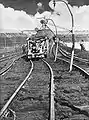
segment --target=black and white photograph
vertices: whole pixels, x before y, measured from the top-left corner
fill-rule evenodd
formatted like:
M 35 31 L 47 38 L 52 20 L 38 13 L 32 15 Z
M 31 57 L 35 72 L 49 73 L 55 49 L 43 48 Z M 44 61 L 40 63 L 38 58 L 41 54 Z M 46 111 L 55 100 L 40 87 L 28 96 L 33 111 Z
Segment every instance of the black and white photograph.
M 89 120 L 89 58 L 89 0 L 0 0 L 0 120 Z

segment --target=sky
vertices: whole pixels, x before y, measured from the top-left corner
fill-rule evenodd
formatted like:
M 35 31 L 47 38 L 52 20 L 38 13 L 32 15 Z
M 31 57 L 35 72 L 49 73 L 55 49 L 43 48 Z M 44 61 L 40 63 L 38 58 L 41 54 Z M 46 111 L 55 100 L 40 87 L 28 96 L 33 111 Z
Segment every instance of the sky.
M 0 0 L 0 30 L 3 29 L 15 29 L 19 31 L 20 30 L 29 29 L 27 30 L 35 29 L 35 27 L 40 27 L 40 19 L 37 18 L 43 17 L 50 18 L 54 21 L 56 25 L 61 27 L 62 28 L 72 29 L 71 28 L 71 17 L 67 7 L 66 6 L 63 2 L 58 2 L 57 0 L 54 12 L 52 12 L 54 8 L 53 5 L 53 1 L 47 0 L 4 0 Z M 74 29 L 77 30 L 89 30 L 89 0 L 68 0 L 68 4 L 73 14 L 74 18 Z M 53 29 L 55 28 L 50 25 L 48 26 Z M 58 27 L 58 30 L 66 30 L 64 29 L 59 29 Z M 48 23 L 51 24 L 53 23 Z M 29 1 L 31 2 L 28 2 Z

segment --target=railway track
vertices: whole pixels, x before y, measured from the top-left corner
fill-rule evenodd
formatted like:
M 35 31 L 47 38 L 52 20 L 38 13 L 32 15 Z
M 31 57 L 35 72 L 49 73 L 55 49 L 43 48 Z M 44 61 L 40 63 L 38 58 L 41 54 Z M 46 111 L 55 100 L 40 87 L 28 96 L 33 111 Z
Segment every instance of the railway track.
M 27 92 L 28 94 L 23 97 L 20 98 L 20 101 L 26 102 L 24 101 L 29 101 L 29 104 L 24 103 L 22 107 L 21 105 L 19 112 L 17 112 L 17 120 L 19 119 L 24 120 L 26 117 L 27 115 L 27 119 L 51 119 L 54 115 L 54 99 L 52 95 L 53 95 L 53 85 L 52 87 L 51 85 L 52 89 L 50 89 L 51 81 L 53 81 L 53 73 L 51 68 L 49 64 L 44 60 L 38 60 L 40 61 L 36 61 L 32 62 L 34 63 L 34 68 L 32 74 L 32 79 L 28 82 L 27 86 L 23 86 L 25 87 L 21 90 Z
M 46 64 L 48 67 L 50 71 L 50 78 L 49 91 L 49 118 L 47 119 L 51 120 L 55 120 L 55 108 L 54 95 L 54 76 L 52 68 L 48 62 L 43 60 Z
M 77 57 L 75 53 L 74 58 L 74 60 L 82 62 L 89 64 L 89 60 L 87 59 Z M 60 53 L 64 55 L 62 56 L 66 56 L 68 58 L 72 57 L 70 56 L 72 55 L 68 52 L 64 50 L 60 47 L 61 48 L 57 51 L 62 52 Z
M 88 89 L 86 89 L 88 87 L 89 81 L 88 83 L 89 79 L 89 71 L 86 70 L 88 69 L 89 70 L 87 63 L 84 60 L 82 61 L 81 62 L 75 59 L 74 58 L 73 71 L 71 73 L 67 71 L 69 71 L 70 58 L 69 60 L 70 57 L 66 55 L 61 51 L 58 52 L 60 52 L 57 57 L 57 64 L 61 63 L 61 66 L 65 64 L 66 65 L 65 69 L 61 68 L 62 72 L 60 72 L 61 70 L 55 70 L 56 69 L 57 69 L 58 64 L 56 67 L 52 67 L 54 72 L 54 81 L 56 91 L 55 92 L 56 94 L 55 95 L 56 97 L 54 98 L 57 105 L 58 103 L 64 107 L 65 106 L 70 108 L 74 111 L 77 111 L 80 116 L 76 115 L 75 117 L 77 118 L 73 118 L 73 115 L 71 114 L 76 114 L 71 112 L 73 111 L 69 110 L 72 111 L 70 112 L 66 110 L 64 115 L 58 115 L 58 113 L 56 112 L 55 118 L 57 119 L 57 115 L 59 119 L 76 119 L 81 120 L 79 119 L 86 120 L 84 119 L 88 120 L 89 118 L 89 112 L 88 95 Z M 83 99 L 87 99 L 84 101 L 87 101 L 87 105 L 86 103 L 79 104 L 79 102 L 77 105 L 73 100 L 73 102 L 68 98 L 65 96 L 71 97 L 71 92 L 73 97 L 75 96 L 79 97 L 75 94 L 75 91 L 77 91 L 84 95 L 85 94 L 81 92 L 85 92 L 81 89 L 85 89 L 87 95 L 87 97 L 85 96 L 83 96 Z M 62 78 L 63 81 L 63 76 L 65 76 L 64 79 L 64 83 L 66 83 L 68 84 L 59 84 Z M 69 85 L 65 80 L 65 79 L 69 81 L 70 82 L 71 82 L 71 85 L 69 82 Z M 55 65 L 53 63 L 52 66 L 53 66 L 57 65 L 55 61 Z M 80 99 L 80 103 L 82 101 L 82 96 Z M 76 79 L 78 83 L 76 85 Z M 75 74 L 73 77 L 72 74 Z M 51 63 L 51 59 L 49 62 Z M 60 110 L 59 110 L 61 114 L 62 114 Z M 83 115 L 85 116 L 81 116 L 81 114 Z M 57 74 L 58 73 L 60 73 L 59 75 Z M 56 71 L 58 72 L 57 73 L 56 72 L 54 71 Z M 72 77 L 72 78 L 70 77 L 71 75 Z M 73 80 L 74 78 L 75 80 L 75 81 Z M 75 83 L 72 83 L 73 81 Z M 57 90 L 58 88 L 59 90 L 59 91 Z M 61 95 L 62 93 L 64 95 Z M 55 76 L 55 72 L 56 74 L 56 75 Z M 77 74 L 77 79 L 76 77 Z M 66 88 L 67 90 L 64 89 Z M 58 91 L 59 93 L 56 92 Z M 78 99 L 80 98 L 75 98 Z M 66 75 L 67 73 L 67 77 Z M 59 94 L 60 92 L 61 94 Z M 77 100 L 76 102 L 78 102 Z M 60 65 L 59 66 L 60 68 Z M 87 66 L 87 69 L 86 68 Z M 80 80 L 77 80 L 78 79 Z M 78 90 L 79 89 L 81 90 Z M 73 91 L 73 94 L 72 92 Z M 61 107 L 60 108 L 61 110 Z
M 85 69 L 80 67 L 78 61 L 75 60 L 75 63 L 77 64 L 73 64 L 73 71 L 71 72 L 69 72 L 69 64 L 70 62 L 69 57 L 65 56 L 64 57 L 62 52 L 62 56 L 58 55 L 57 60 L 54 64 L 54 60 L 49 58 L 45 60 L 34 61 L 34 68 L 32 73 L 31 74 L 32 78 L 25 81 L 27 81 L 27 82 L 19 88 L 19 90 L 18 94 L 15 95 L 15 92 L 13 93 L 14 97 L 10 97 L 9 100 L 13 98 L 14 99 L 13 101 L 9 103 L 10 105 L 11 106 L 8 105 L 8 101 L 6 104 L 1 110 L 1 111 L 5 111 L 7 107 L 4 107 L 7 106 L 8 106 L 12 109 L 16 112 L 16 120 L 34 120 L 42 119 L 55 120 L 64 120 L 68 119 L 72 120 L 76 119 L 81 120 L 88 120 L 89 118 L 88 91 L 89 77 L 88 73 L 89 74 Z M 87 63 L 85 63 L 83 66 L 83 68 L 85 64 L 87 65 Z M 15 90 L 18 91 L 18 88 Z M 84 62 L 83 60 L 82 65 Z M 44 64 L 45 62 L 46 66 Z
M 3 61 L 9 60 L 17 56 L 22 54 L 22 52 L 15 52 L 17 53 L 12 53 L 4 57 L 2 57 L 0 58 L 0 62 L 5 62 Z
M 4 47 L 3 50 L 1 48 L 1 52 L 2 51 L 4 51 L 0 53 L 0 59 L 2 59 L 4 55 L 4 57 L 11 55 L 9 54 L 15 54 L 13 53 L 20 52 L 21 51 L 21 47 L 19 47 L 15 49 L 14 50 L 8 51 L 7 47 L 6 50 Z M 10 50 L 10 48 L 8 49 Z
M 89 61 L 86 59 L 79 58 L 75 56 L 74 57 L 74 62 L 73 66 L 74 66 L 82 72 L 88 77 L 89 77 Z M 71 56 L 66 53 L 64 53 L 66 52 L 61 49 L 58 50 L 59 54 L 63 55 L 60 57 L 66 60 L 65 61 L 69 62 L 70 63 Z M 59 56 L 59 55 L 58 54 L 58 56 Z
M 30 76 L 33 69 L 33 64 L 31 60 L 30 63 L 31 61 L 31 66 L 30 70 L 28 74 L 23 81 L 18 84 L 21 84 L 17 87 L 18 86 L 16 85 L 17 89 L 15 91 L 11 96 L 9 99 L 2 108 L 0 112 L 0 116 L 2 120 L 5 116 L 7 119 L 7 114 L 11 113 L 9 112 L 14 113 L 12 109 L 9 108 L 10 105 L 13 100 L 17 94 L 23 86 L 28 79 L 30 80 L 31 79 Z M 8 86 L 9 86 L 9 85 L 8 84 Z M 11 87 L 11 86 L 10 85 L 10 87 Z M 14 117 L 14 119 L 15 119 L 15 118 Z
M 27 91 L 29 93 L 30 91 L 31 95 L 30 96 L 26 95 L 23 96 L 19 98 L 20 100 L 18 101 L 17 99 L 17 102 L 21 102 L 30 99 L 30 101 L 32 105 L 29 107 L 30 111 L 30 113 L 31 111 L 34 117 L 36 111 L 40 114 L 41 114 L 42 111 L 45 115 L 46 113 L 48 114 L 47 117 L 51 119 L 52 117 L 53 119 L 54 114 L 54 110 L 51 109 L 54 109 L 54 99 L 53 92 L 54 92 L 53 88 L 54 88 L 53 84 L 50 83 L 53 82 L 53 74 L 52 69 L 48 63 L 44 60 L 42 62 L 42 60 L 40 61 L 41 65 L 40 66 L 39 61 L 34 61 L 34 70 L 32 66 L 33 72 L 31 73 L 30 71 L 30 73 L 32 77 L 30 81 L 30 77 L 26 85 L 25 81 L 26 82 L 28 78 L 27 76 L 25 79 L 15 91 L 9 99 L 1 110 L 0 115 L 1 116 L 3 115 L 6 110 L 10 105 L 10 104 L 14 104 L 12 103 L 11 103 L 16 96 L 18 92 L 22 92 L 22 93 Z M 28 109 L 28 105 L 26 109 L 26 105 L 25 107 L 23 103 L 23 107 L 24 106 L 22 109 L 22 104 L 19 112 L 17 110 L 17 119 L 22 116 L 19 115 L 21 115 L 20 111 L 24 111 L 24 110 Z M 39 108 L 36 109 L 37 105 L 35 104 L 38 104 Z M 47 113 L 47 111 L 50 111 L 50 114 Z M 44 65 L 47 68 L 45 69 L 44 70 Z M 47 75 L 44 75 L 44 73 L 46 73 L 47 71 Z M 39 101 L 38 103 L 34 103 L 37 102 L 38 99 Z M 45 108 L 45 103 L 47 104 Z M 37 82 L 37 86 L 35 85 Z M 39 109 L 41 112 L 39 113 Z M 16 111 L 16 107 L 15 110 L 13 111 Z M 43 80 L 43 81 L 41 80 L 42 78 Z M 51 99 L 48 98 L 50 97 Z M 40 73 L 39 71 L 40 69 Z M 25 82 L 25 86 L 24 84 Z M 28 87 L 29 85 L 29 89 Z M 47 98 L 47 102 L 46 100 Z M 40 101 L 40 105 L 39 103 Z M 50 109 L 49 107 L 50 105 Z M 32 118 L 32 115 L 31 116 Z M 21 119 L 22 120 L 22 117 Z M 23 119 L 24 120 L 24 117 Z
M 10 59 L 8 56 L 7 60 L 8 58 L 8 61 L 5 61 L 5 63 L 2 68 L 1 70 L 0 68 L 0 75 L 4 75 L 12 66 L 15 62 L 17 60 L 20 58 L 25 56 L 25 54 L 19 55 L 21 54 L 16 54 L 16 55 L 11 57 L 10 55 Z M 6 60 L 6 59 L 5 58 L 5 60 Z

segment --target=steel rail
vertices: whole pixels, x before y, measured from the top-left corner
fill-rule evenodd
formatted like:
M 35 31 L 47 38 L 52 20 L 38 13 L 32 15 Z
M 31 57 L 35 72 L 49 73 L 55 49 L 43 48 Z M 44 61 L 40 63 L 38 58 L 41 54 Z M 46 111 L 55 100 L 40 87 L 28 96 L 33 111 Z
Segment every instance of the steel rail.
M 13 100 L 17 94 L 23 86 L 28 79 L 28 78 L 31 79 L 31 75 L 33 68 L 33 63 L 30 59 L 30 61 L 32 65 L 30 71 L 24 80 L 19 86 L 13 94 L 9 99 L 2 109 L 1 108 L 0 115 L 1 119 L 3 115 L 6 110 L 9 106 L 10 104 Z
M 49 108 L 49 120 L 55 120 L 55 104 L 54 106 L 55 102 L 54 96 L 55 98 L 54 94 L 55 96 L 54 90 L 55 90 L 54 86 L 55 88 L 54 84 L 54 80 L 53 71 L 50 65 L 49 66 L 49 62 L 48 64 L 47 62 L 43 60 L 47 65 L 50 69 L 50 72 L 52 72 L 52 77 L 49 78 L 51 78 L 50 81 L 50 97 L 49 101 L 50 99 L 49 103 L 50 101 Z M 85 73 L 89 78 L 89 73 L 88 73 L 83 69 L 77 65 L 73 63 L 73 66 Z M 81 111 L 82 111 L 84 107 L 87 107 L 89 106 L 83 106 L 83 107 L 81 106 L 77 106 L 73 105 L 75 108 Z M 57 59 L 59 59 L 69 64 L 70 64 L 70 61 L 67 60 L 62 58 L 57 57 Z M 86 112 L 86 111 L 85 110 L 85 112 Z
M 78 106 L 71 104 L 71 106 L 73 106 L 76 110 L 85 115 L 88 117 L 89 117 L 89 115 L 87 111 L 86 112 L 85 108 L 89 108 L 89 106 L 88 105 L 82 106 Z M 77 68 L 77 69 L 83 73 L 84 73 L 83 76 L 84 74 L 88 77 L 86 78 L 89 78 L 89 73 L 85 70 L 77 65 L 73 63 L 73 67 Z M 57 59 L 61 60 L 69 64 L 70 64 L 70 61 L 65 59 L 66 58 L 58 57 L 57 55 Z M 52 51 L 54 54 L 53 48 Z M 56 99 L 55 98 L 55 100 L 56 100 Z
M 22 55 L 21 55 L 17 57 L 10 61 L 9 62 L 5 67 L 0 70 L 0 75 L 1 75 L 8 71 L 14 63 L 15 61 L 24 56 L 26 55 L 24 54 Z
M 75 67 L 84 73 L 89 77 L 89 73 L 85 70 L 79 66 L 73 63 L 74 68 Z M 70 63 L 71 62 L 65 59 L 60 57 L 61 58 L 58 57 L 56 58 L 64 61 L 68 63 L 69 65 Z
M 89 77 L 89 72 L 86 72 L 88 71 L 83 68 L 79 66 L 74 63 L 73 62 L 73 66 L 80 70 L 84 73 Z M 70 64 L 70 61 L 66 60 L 62 58 L 60 58 L 61 59 L 62 59 L 66 62 Z M 68 56 L 63 56 L 66 57 L 69 59 L 71 58 Z M 59 56 L 58 58 L 59 60 Z M 84 62 L 83 60 L 82 62 Z M 62 53 L 62 55 L 63 55 L 63 54 Z M 75 59 L 75 58 L 74 57 L 74 59 Z M 86 62 L 85 61 L 85 63 L 86 63 Z
M 15 61 L 15 60 L 10 60 L 5 67 L 3 67 L 0 71 L 0 75 L 2 75 L 6 73 L 11 67 L 14 63 Z
M 9 54 L 5 56 L 6 57 L 12 54 L 18 53 L 19 51 L 18 49 L 17 52 L 14 50 L 9 52 L 6 51 L 5 53 L 1 53 L 2 55 Z M 0 57 L 0 59 L 3 59 L 4 57 Z M 20 49 L 20 51 L 21 51 L 21 50 Z
M 75 53 L 74 56 L 74 60 L 79 60 L 80 62 L 89 63 L 89 60 L 87 59 L 77 57 Z M 59 52 L 63 54 L 69 58 L 71 57 L 71 54 L 70 53 L 66 51 L 61 48 L 57 50 L 59 51 Z
M 89 61 L 86 59 L 80 58 L 75 55 L 74 56 L 74 61 L 78 61 L 82 63 L 89 64 Z M 57 50 L 65 57 L 69 59 L 71 58 L 69 57 L 71 57 L 69 53 L 67 53 L 62 49 Z
M 73 66 L 85 73 L 88 77 L 89 75 L 89 73 L 86 69 L 85 67 L 85 69 L 80 66 L 75 64 L 74 62 L 73 65 Z M 84 58 L 84 60 L 77 57 L 78 58 L 74 57 L 74 60 L 77 60 L 81 62 L 82 63 L 89 64 L 89 62 L 87 62 Z M 64 53 L 62 53 L 64 52 L 60 50 L 60 53 L 65 57 L 69 59 L 70 59 L 70 56 L 69 56 Z M 70 61 L 69 62 L 70 64 Z
M 62 61 L 62 59 L 66 62 L 70 64 L 70 57 L 64 53 L 64 52 L 60 50 L 61 55 L 66 58 L 62 58 L 57 56 L 57 59 L 61 59 Z M 86 69 L 85 67 L 85 69 L 75 63 L 73 63 L 74 68 L 75 67 L 84 73 L 85 73 L 85 75 L 89 77 L 89 73 Z M 84 62 L 86 64 L 88 62 L 84 61 L 82 61 L 82 58 L 80 62 L 83 63 Z M 53 48 L 52 50 L 53 55 L 54 53 Z M 67 58 L 69 60 L 64 59 Z M 75 57 L 74 59 L 76 60 Z M 54 56 L 55 56 L 55 55 L 54 54 Z M 79 59 L 78 58 L 78 60 L 79 60 Z
M 0 58 L 0 62 L 2 62 L 6 60 L 11 59 L 14 57 L 17 57 L 15 56 L 22 53 L 20 52 L 16 52 L 18 53 L 15 53 L 8 55 L 4 57 L 2 57 Z
M 71 104 L 75 109 L 83 113 L 84 114 L 88 117 L 89 117 L 89 115 L 87 111 L 84 109 L 87 108 L 89 109 L 89 105 L 82 106 L 78 106 Z M 78 70 L 83 72 L 87 77 L 88 79 L 89 77 L 89 73 L 85 70 L 77 65 L 73 63 L 73 67 L 77 68 Z M 70 61 L 67 60 L 59 57 L 56 58 L 60 60 L 61 60 L 69 64 L 70 64 Z
M 49 102 L 49 120 L 55 120 L 55 112 L 54 99 L 54 78 L 53 71 L 51 67 L 47 61 L 43 60 L 43 61 L 48 67 L 50 71 L 50 87 L 49 85 L 50 89 L 50 94 L 49 92 L 50 96 L 49 94 L 50 97 Z

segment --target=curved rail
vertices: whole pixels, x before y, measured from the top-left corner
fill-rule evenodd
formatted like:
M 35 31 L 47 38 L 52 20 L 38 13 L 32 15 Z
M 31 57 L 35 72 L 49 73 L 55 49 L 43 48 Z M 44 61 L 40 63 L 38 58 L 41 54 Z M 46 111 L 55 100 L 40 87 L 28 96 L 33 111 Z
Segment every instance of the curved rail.
M 87 111 L 84 109 L 87 108 L 89 109 L 89 105 L 82 106 L 78 106 L 70 104 L 74 107 L 74 108 L 84 114 L 89 117 L 89 115 Z M 86 75 L 88 79 L 89 77 L 89 73 L 87 71 L 75 64 L 73 64 L 74 67 L 78 69 L 80 69 L 78 70 L 85 74 L 85 77 Z M 68 61 L 65 59 L 57 57 L 57 59 L 61 60 L 69 64 L 70 64 L 70 61 Z
M 21 52 L 16 52 L 18 53 L 11 53 L 11 54 L 4 57 L 2 57 L 0 58 L 0 62 L 2 62 L 6 60 L 11 59 L 14 57 L 16 57 L 16 56 L 21 54 Z
M 20 85 L 9 99 L 2 109 L 1 108 L 0 115 L 1 119 L 2 118 L 5 111 L 6 111 L 10 104 L 13 100 L 17 94 L 23 86 L 28 79 L 28 78 L 31 79 L 31 75 L 33 68 L 33 63 L 30 59 L 30 61 L 32 65 L 30 71 L 24 80 Z
M 73 66 L 80 70 L 84 73 L 87 74 L 85 75 L 89 77 L 89 67 L 88 70 L 86 65 L 85 64 L 85 68 L 83 65 L 83 68 L 81 64 L 80 66 L 75 63 L 73 63 Z M 66 55 L 61 51 L 60 51 L 64 57 L 65 57 L 69 59 L 70 59 L 70 57 Z M 88 63 L 89 65 L 89 62 L 83 61 L 85 60 L 82 60 L 79 62 L 86 63 L 84 64 Z M 64 60 L 67 61 L 69 63 L 71 62 L 68 60 Z M 76 58 L 73 59 L 76 60 Z M 78 58 L 77 60 L 79 60 Z M 63 58 L 62 57 L 62 59 L 63 59 Z
M 70 53 L 66 51 L 61 48 L 57 50 L 63 54 L 63 55 L 69 57 L 67 58 L 71 58 L 71 54 Z M 77 61 L 83 62 L 89 64 L 89 60 L 82 58 L 80 58 L 75 55 L 74 56 L 74 60 L 79 60 Z
M 2 69 L 0 71 L 0 75 L 1 75 L 7 72 L 11 67 L 14 63 L 15 61 L 24 56 L 26 55 L 24 54 L 22 55 L 21 55 L 9 61 L 6 66 Z
M 50 97 L 49 100 L 51 100 L 49 101 L 50 102 L 50 106 L 49 106 L 49 120 L 55 120 L 55 105 L 54 105 L 55 101 L 58 101 L 55 99 L 55 94 L 54 91 L 55 91 L 55 88 L 54 87 L 55 87 L 55 84 L 54 84 L 54 75 L 53 75 L 53 71 L 50 65 L 49 65 L 49 63 L 46 62 L 46 61 L 44 61 L 47 65 L 49 67 L 52 76 L 50 77 Z M 89 106 L 75 106 L 76 105 L 70 104 L 70 106 L 73 106 L 73 108 L 75 108 L 75 110 L 77 110 L 84 114 L 86 113 L 86 116 L 88 116 L 89 117 L 89 115 L 88 114 L 87 111 L 82 108 L 89 107 Z M 70 64 L 70 61 L 67 61 L 66 59 L 60 58 L 58 56 L 57 59 L 59 59 L 67 63 Z M 72 65 L 78 69 L 81 70 L 86 73 L 85 74 L 87 74 L 86 71 L 85 71 L 78 66 L 74 64 Z M 69 106 L 69 103 L 68 103 Z M 85 112 L 85 113 L 84 112 Z
M 89 77 L 89 73 L 85 70 L 79 66 L 75 64 L 72 65 L 81 71 L 88 77 Z M 64 61 L 70 64 L 70 61 L 69 61 L 65 59 L 60 57 L 61 58 L 58 57 L 56 58 Z
M 75 110 L 77 110 L 81 113 L 87 116 L 88 118 L 89 116 L 89 115 L 87 111 L 86 112 L 85 108 L 89 109 L 89 105 L 82 106 L 78 106 L 68 103 L 67 104 L 64 102 L 66 105 L 72 106 Z M 83 73 L 83 75 L 85 75 L 89 80 L 89 72 L 83 68 L 80 68 L 82 67 L 75 64 L 72 65 L 76 68 L 78 68 L 76 69 Z M 57 59 L 61 60 L 69 64 L 70 64 L 70 60 L 68 59 L 65 58 L 69 56 L 64 57 L 66 56 L 62 57 L 60 56 L 59 58 L 57 55 Z M 54 51 L 53 52 L 54 54 Z M 63 54 L 62 53 L 62 55 L 63 55 Z M 89 69 L 89 68 L 88 67 L 88 69 Z M 56 99 L 55 98 L 55 100 L 56 100 Z M 69 104 L 70 104 L 71 105 L 69 105 Z
M 54 101 L 54 78 L 53 71 L 50 65 L 48 65 L 50 64 L 46 62 L 48 61 L 43 60 L 43 61 L 48 67 L 50 71 L 50 87 L 49 85 L 50 89 L 50 93 L 48 94 L 50 94 L 49 105 L 49 120 L 55 120 L 55 114 Z
M 74 57 L 74 63 L 73 64 L 73 66 L 80 70 L 81 72 L 83 72 L 87 77 L 89 77 L 89 67 L 87 68 L 87 65 L 86 64 L 89 64 L 89 62 L 87 62 L 86 60 L 83 59 L 79 59 L 77 58 L 77 59 Z M 63 50 L 60 49 L 59 51 L 62 56 L 62 57 L 60 56 L 60 57 L 57 56 L 57 58 L 62 60 L 63 59 L 66 62 L 70 64 L 70 56 L 64 52 Z M 53 53 L 53 55 L 56 54 L 54 53 L 54 48 L 53 48 L 52 53 Z M 80 64 L 80 63 L 85 63 L 85 66 L 82 66 L 82 64 Z M 79 66 L 78 64 L 80 64 Z M 79 62 L 81 62 L 79 63 Z

